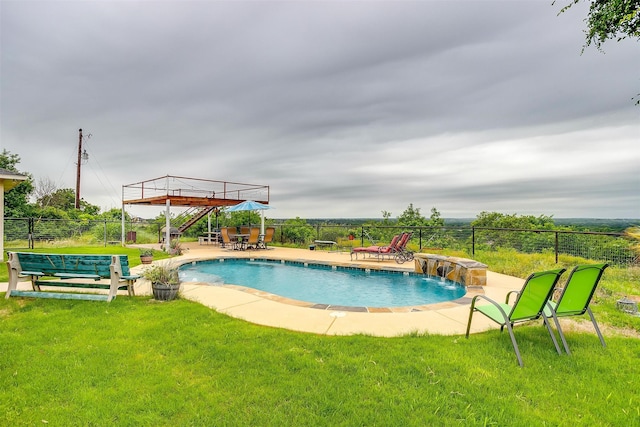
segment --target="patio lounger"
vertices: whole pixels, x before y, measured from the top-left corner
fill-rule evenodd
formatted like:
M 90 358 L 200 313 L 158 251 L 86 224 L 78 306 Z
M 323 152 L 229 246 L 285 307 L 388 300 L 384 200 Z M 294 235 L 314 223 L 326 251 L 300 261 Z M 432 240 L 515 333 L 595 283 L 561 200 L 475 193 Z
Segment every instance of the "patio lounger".
M 503 331 L 506 325 L 520 366 L 522 367 L 523 363 L 513 331 L 513 324 L 521 322 L 535 320 L 543 317 L 544 323 L 548 330 L 558 354 L 561 352 L 544 310 L 557 282 L 566 268 L 533 273 L 528 277 L 520 291 L 512 291 L 507 294 L 506 303 L 498 303 L 484 295 L 476 295 L 472 300 L 466 333 L 468 339 L 473 315 L 475 312 L 479 312 L 500 325 L 500 330 Z M 484 299 L 492 305 L 476 306 L 477 299 Z M 509 306 L 509 298 L 512 293 L 516 293 L 517 297 L 513 305 Z
M 557 301 L 549 300 L 544 312 L 547 317 L 553 317 L 557 329 L 566 352 L 571 355 L 570 350 L 559 323 L 558 317 L 579 316 L 588 313 L 595 330 L 603 347 L 607 347 L 594 316 L 589 306 L 598 284 L 608 264 L 577 265 L 571 272 L 564 287 L 562 289 Z
M 380 246 L 358 247 L 352 248 L 350 255 L 352 260 L 355 253 L 356 257 L 356 261 L 358 258 L 358 253 L 368 254 L 373 255 L 379 255 L 383 253 L 390 253 L 391 249 L 396 247 L 400 239 L 405 233 L 401 235 L 395 235 L 388 246 Z

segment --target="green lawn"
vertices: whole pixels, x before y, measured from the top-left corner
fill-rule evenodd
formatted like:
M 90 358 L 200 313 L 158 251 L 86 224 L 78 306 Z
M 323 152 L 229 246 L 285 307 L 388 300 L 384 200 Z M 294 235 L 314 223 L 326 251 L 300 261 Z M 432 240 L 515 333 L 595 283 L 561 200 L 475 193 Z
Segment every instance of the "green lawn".
M 623 330 L 637 334 L 640 329 L 640 320 L 615 311 L 615 297 L 626 289 L 637 290 L 638 269 L 609 269 L 593 308 L 606 333 L 607 348 L 603 348 L 593 332 L 566 332 L 573 354 L 558 356 L 541 322 L 516 328 L 525 367 L 519 368 L 508 335 L 494 331 L 470 336 L 433 336 L 415 335 L 394 338 L 321 336 L 258 326 L 216 312 L 186 299 L 161 304 L 146 297 L 119 297 L 109 304 L 96 302 L 14 298 L 7 300 L 0 296 L 0 425 L 122 425 L 281 426 L 285 425 L 324 426 L 490 425 L 505 426 L 627 426 L 640 425 L 640 340 L 616 333 Z M 541 262 L 522 260 L 524 270 Z
M 568 334 L 573 355 L 558 356 L 544 328 L 539 325 L 521 327 L 516 331 L 526 366 L 519 369 L 508 336 L 495 331 L 469 337 L 411 336 L 394 338 L 318 336 L 258 326 L 217 313 L 196 303 L 183 300 L 160 304 L 144 297 L 118 298 L 110 304 L 59 300 L 0 299 L 0 367 L 0 425 L 8 425 L 192 425 L 368 425 L 567 425 L 636 425 L 640 417 L 640 393 L 638 389 L 640 346 L 639 339 L 607 336 L 608 347 L 603 349 L 594 333 Z

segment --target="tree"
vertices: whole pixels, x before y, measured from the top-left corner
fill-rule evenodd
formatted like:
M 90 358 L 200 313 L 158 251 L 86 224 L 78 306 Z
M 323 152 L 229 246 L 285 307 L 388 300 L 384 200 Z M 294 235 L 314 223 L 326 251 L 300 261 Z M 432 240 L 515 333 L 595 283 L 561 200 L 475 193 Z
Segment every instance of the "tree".
M 50 207 L 54 207 L 65 211 L 70 210 L 75 208 L 75 193 L 73 189 L 59 189 L 47 194 L 43 195 L 36 200 L 37 205 L 42 208 Z
M 315 234 L 313 226 L 309 225 L 306 220 L 297 217 L 294 219 L 289 219 L 285 221 L 283 231 L 283 236 L 286 241 L 299 244 L 308 242 L 312 240 Z
M 391 225 L 392 221 L 391 220 L 391 212 L 383 210 L 382 213 L 383 220 L 382 223 L 383 226 L 387 226 Z
M 403 213 L 398 217 L 398 224 L 405 226 L 414 227 L 418 227 L 427 225 L 427 221 L 425 217 L 422 216 L 420 212 L 420 208 L 415 208 L 411 202 Z
M 441 227 L 445 225 L 445 222 L 440 213 L 434 206 L 431 210 L 431 214 L 429 222 L 431 227 L 436 227 L 440 226 Z
M 70 217 L 77 218 L 81 213 L 86 215 L 95 216 L 99 214 L 100 208 L 87 202 L 83 198 L 80 202 L 80 211 L 75 210 L 75 191 L 72 189 L 66 188 L 68 189 L 59 189 L 49 194 L 43 196 L 38 199 L 36 203 L 43 209 L 49 207 L 54 207 L 69 213 Z
M 421 215 L 420 208 L 414 208 L 412 202 L 403 213 L 398 218 L 398 224 L 405 226 L 420 227 L 439 227 L 444 226 L 444 220 L 440 216 L 439 212 L 434 206 L 431 210 L 431 214 L 430 219 L 427 219 Z
M 57 185 L 51 179 L 47 178 L 39 178 L 36 183 L 34 189 L 32 193 L 35 198 L 36 202 L 41 208 L 46 207 L 39 202 L 46 197 L 51 195 L 58 190 Z
M 531 215 L 524 215 L 520 216 L 516 214 L 508 215 L 496 212 L 488 212 L 484 211 L 479 214 L 475 220 L 471 222 L 471 226 L 476 227 L 498 228 L 513 229 L 554 229 L 554 223 L 551 216 L 542 215 L 538 217 Z
M 20 161 L 19 155 L 11 153 L 4 148 L 0 155 L 0 167 L 7 170 L 27 176 L 27 180 L 23 181 L 5 194 L 5 217 L 22 217 L 31 216 L 33 210 L 28 201 L 29 196 L 33 190 L 33 179 L 30 174 L 19 171 L 16 166 Z
M 512 248 L 524 252 L 536 252 L 539 248 L 551 246 L 550 239 L 554 238 L 552 233 L 519 232 L 492 230 L 481 230 L 484 228 L 534 230 L 550 230 L 554 229 L 554 223 L 552 217 L 543 215 L 537 217 L 530 215 L 524 215 L 520 216 L 516 214 L 508 215 L 496 212 L 490 212 L 482 211 L 475 220 L 471 222 L 471 226 L 482 228 L 475 232 L 476 245 L 480 247 L 484 246 L 493 247 Z
M 593 43 L 599 50 L 606 40 L 617 38 L 618 41 L 628 38 L 636 38 L 640 40 L 640 0 L 592 0 L 588 16 L 586 20 L 587 24 L 585 48 Z M 572 0 L 572 2 L 561 9 L 560 13 L 564 12 L 582 0 Z
M 626 38 L 635 38 L 640 40 L 640 0 L 592 0 L 587 19 L 586 41 L 583 50 L 593 43 L 598 50 L 602 50 L 602 44 L 609 39 L 618 39 L 615 41 L 620 41 Z M 573 1 L 561 9 L 560 13 L 564 12 L 582 0 L 571 0 Z M 640 94 L 635 97 L 636 101 L 636 105 L 640 105 Z

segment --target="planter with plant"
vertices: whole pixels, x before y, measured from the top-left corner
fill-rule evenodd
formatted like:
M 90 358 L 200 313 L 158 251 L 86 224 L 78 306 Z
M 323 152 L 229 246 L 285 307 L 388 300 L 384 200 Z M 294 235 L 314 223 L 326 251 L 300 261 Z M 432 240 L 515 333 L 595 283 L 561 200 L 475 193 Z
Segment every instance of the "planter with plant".
M 180 288 L 180 284 L 179 271 L 177 266 L 173 266 L 168 263 L 156 264 L 147 269 L 143 273 L 143 277 L 151 282 L 153 295 L 156 300 L 167 301 L 175 299 Z
M 183 249 L 181 243 L 178 239 L 171 239 L 170 242 L 168 252 L 171 256 L 172 255 L 178 256 L 183 254 Z
M 151 249 L 140 249 L 140 260 L 142 264 L 151 264 L 153 260 L 153 250 Z

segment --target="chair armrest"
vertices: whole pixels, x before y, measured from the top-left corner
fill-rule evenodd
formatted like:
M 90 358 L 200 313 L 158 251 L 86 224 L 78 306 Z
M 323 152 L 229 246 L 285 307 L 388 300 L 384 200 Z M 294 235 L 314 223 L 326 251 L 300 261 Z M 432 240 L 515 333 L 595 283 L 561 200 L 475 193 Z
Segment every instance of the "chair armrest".
M 486 300 L 492 304 L 497 306 L 500 307 L 500 304 L 494 300 L 486 296 L 487 295 L 478 294 L 473 297 L 471 305 L 472 309 L 474 307 L 477 300 L 478 299 Z
M 503 308 L 503 305 L 488 297 L 480 294 L 473 297 L 470 309 L 470 312 L 479 311 L 475 306 L 477 300 L 480 299 L 485 300 L 493 305 L 500 313 L 503 317 L 504 323 L 505 324 L 509 321 L 509 317 Z M 490 316 L 486 313 L 482 313 L 493 319 L 494 321 L 499 322 L 498 320 Z
M 505 303 L 508 304 L 509 304 L 509 300 L 512 294 L 520 295 L 520 291 L 513 290 L 513 291 L 508 292 L 506 296 Z

